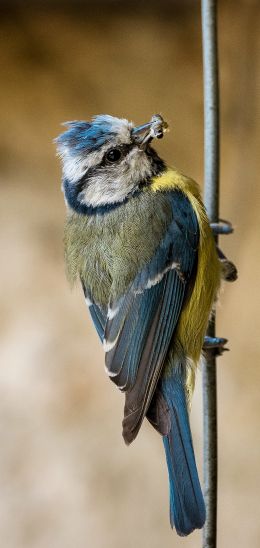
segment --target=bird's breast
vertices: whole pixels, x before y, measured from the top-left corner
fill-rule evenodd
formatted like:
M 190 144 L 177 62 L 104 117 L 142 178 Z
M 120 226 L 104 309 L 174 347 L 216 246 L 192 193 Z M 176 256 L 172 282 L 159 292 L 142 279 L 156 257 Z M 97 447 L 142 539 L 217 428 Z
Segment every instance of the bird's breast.
M 102 215 L 91 216 L 79 215 L 75 213 L 68 217 L 65 229 L 65 254 L 68 276 L 72 283 L 78 278 L 82 279 L 96 302 L 104 305 L 108 304 L 110 297 L 117 298 L 125 292 L 137 274 L 152 257 L 155 250 L 163 237 L 171 218 L 171 206 L 165 194 L 161 193 L 155 196 L 154 192 L 142 192 L 114 210 Z

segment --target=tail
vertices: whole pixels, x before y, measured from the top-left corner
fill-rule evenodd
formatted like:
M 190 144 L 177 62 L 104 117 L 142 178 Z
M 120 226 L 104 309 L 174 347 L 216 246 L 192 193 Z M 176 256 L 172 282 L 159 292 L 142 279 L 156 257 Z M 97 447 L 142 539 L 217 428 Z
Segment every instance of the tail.
M 193 447 L 188 415 L 184 382 L 183 375 L 175 370 L 171 375 L 165 374 L 162 379 L 161 390 L 168 408 L 169 420 L 169 432 L 163 438 L 168 468 L 170 491 L 170 517 L 171 527 L 175 526 L 177 533 L 181 536 L 185 536 L 191 533 L 194 529 L 198 529 L 202 528 L 205 522 L 206 514 L 204 501 L 198 476 Z

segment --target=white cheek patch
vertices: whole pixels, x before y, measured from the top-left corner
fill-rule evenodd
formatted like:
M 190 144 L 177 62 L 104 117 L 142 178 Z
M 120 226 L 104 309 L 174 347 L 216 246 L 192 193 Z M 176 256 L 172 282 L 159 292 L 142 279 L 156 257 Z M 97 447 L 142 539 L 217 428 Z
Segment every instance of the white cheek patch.
M 152 170 L 150 162 L 145 152 L 136 147 L 129 154 L 127 158 L 129 169 L 131 174 L 134 173 L 137 180 L 139 181 L 149 177 L 152 175 Z
M 125 159 L 121 161 L 118 165 L 112 166 L 108 166 L 98 173 L 89 178 L 86 186 L 79 195 L 80 202 L 85 205 L 96 207 L 117 202 L 121 202 L 138 187 L 139 183 L 144 180 L 149 178 L 152 174 L 152 170 L 150 162 L 146 154 L 137 147 L 134 147 L 128 154 Z
M 121 185 L 121 180 L 114 178 L 110 180 L 108 176 L 104 172 L 103 174 L 89 178 L 86 186 L 79 195 L 79 202 L 87 206 L 97 207 L 108 204 L 112 204 L 116 202 L 122 202 L 129 193 L 134 187 L 133 182 L 129 188 L 124 179 Z

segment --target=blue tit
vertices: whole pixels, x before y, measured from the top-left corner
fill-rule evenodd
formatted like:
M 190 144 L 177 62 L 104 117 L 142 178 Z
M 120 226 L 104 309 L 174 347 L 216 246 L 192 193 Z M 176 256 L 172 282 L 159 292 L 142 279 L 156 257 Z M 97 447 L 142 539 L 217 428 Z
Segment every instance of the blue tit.
M 128 445 L 136 438 L 145 416 L 162 436 L 167 460 L 170 494 L 170 521 L 179 535 L 184 536 L 203 526 L 205 519 L 205 507 L 197 471 L 189 422 L 189 408 L 194 385 L 195 371 L 200 358 L 205 333 L 220 282 L 220 265 L 213 236 L 197 184 L 173 167 L 168 167 L 151 146 L 152 140 L 163 136 L 168 126 L 160 115 L 153 116 L 150 122 L 137 127 L 128 121 L 107 115 L 98 115 L 89 122 L 81 121 L 68 122 L 66 131 L 56 139 L 58 152 L 62 162 L 64 195 L 67 208 L 67 217 L 65 229 L 65 257 L 68 276 L 72 283 L 79 279 L 82 285 L 87 305 L 105 352 L 105 370 L 109 377 L 125 395 L 123 426 L 123 438 Z

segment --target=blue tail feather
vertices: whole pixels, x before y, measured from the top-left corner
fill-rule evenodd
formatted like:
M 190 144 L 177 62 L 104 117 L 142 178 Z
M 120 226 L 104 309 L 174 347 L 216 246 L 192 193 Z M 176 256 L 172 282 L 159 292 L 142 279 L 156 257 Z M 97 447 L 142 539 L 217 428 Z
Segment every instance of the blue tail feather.
M 198 476 L 194 453 L 187 409 L 185 390 L 182 373 L 174 371 L 172 375 L 164 375 L 161 386 L 162 393 L 167 403 L 171 426 L 168 434 L 163 437 L 165 451 L 168 469 L 170 489 L 170 516 L 171 526 L 176 528 L 177 533 L 182 536 L 188 535 L 195 529 L 199 529 L 203 527 L 206 516 L 205 506 Z

